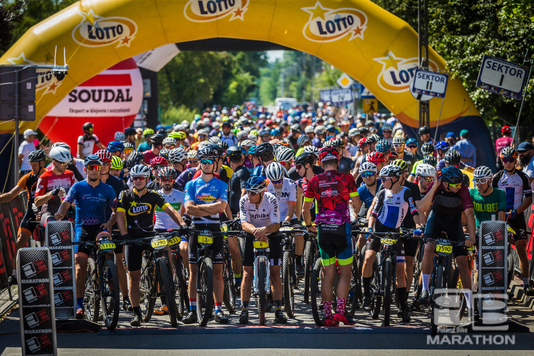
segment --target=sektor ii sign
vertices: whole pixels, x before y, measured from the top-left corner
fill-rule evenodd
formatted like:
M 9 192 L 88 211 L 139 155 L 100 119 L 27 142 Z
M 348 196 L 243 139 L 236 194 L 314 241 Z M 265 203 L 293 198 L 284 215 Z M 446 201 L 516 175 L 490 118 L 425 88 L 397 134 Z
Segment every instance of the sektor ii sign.
M 208 22 L 224 18 L 231 15 L 230 21 L 237 19 L 244 20 L 243 16 L 247 9 L 249 0 L 190 0 L 186 5 L 184 9 L 184 16 L 191 21 L 200 22 Z
M 359 37 L 363 40 L 364 36 L 364 32 L 367 26 L 367 16 L 362 12 L 356 9 L 347 8 L 337 9 L 332 9 L 324 8 L 318 1 L 314 7 L 308 7 L 300 9 L 310 14 L 310 17 L 303 30 L 303 34 L 308 40 L 316 42 L 328 42 L 335 41 L 344 37 L 350 35 L 349 41 Z

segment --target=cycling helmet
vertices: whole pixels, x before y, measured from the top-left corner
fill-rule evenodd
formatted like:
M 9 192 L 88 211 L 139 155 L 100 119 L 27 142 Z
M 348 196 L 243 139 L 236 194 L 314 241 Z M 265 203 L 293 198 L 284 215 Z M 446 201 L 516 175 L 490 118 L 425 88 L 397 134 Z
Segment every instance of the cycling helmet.
M 245 140 L 241 143 L 241 147 L 249 147 L 254 146 L 256 145 L 254 141 L 250 140 Z
M 208 140 L 208 141 L 213 144 L 219 144 L 217 143 L 221 142 L 221 140 L 218 136 L 214 136 L 212 137 Z
M 153 167 L 157 165 L 158 166 L 167 166 L 168 164 L 167 160 L 163 157 L 159 156 L 157 156 L 150 160 L 150 166 Z
M 63 142 L 57 142 L 53 144 L 52 144 L 51 148 L 57 147 L 61 147 L 66 149 L 70 152 L 71 152 L 71 148 L 70 147 L 67 143 Z
M 198 151 L 196 150 L 191 150 L 187 152 L 187 159 L 190 160 L 194 160 L 198 159 Z
M 67 163 L 73 160 L 71 153 L 66 149 L 62 147 L 55 147 L 50 150 L 49 157 L 54 160 L 63 163 Z
M 160 134 L 156 134 L 151 136 L 151 144 L 154 145 L 162 145 L 163 141 L 163 140 L 165 137 L 164 135 Z
M 400 159 L 397 159 L 393 161 L 392 160 L 391 165 L 399 166 L 402 170 L 406 170 L 407 168 L 407 164 L 404 160 Z
M 436 169 L 432 166 L 428 164 L 422 163 L 417 166 L 416 171 L 416 177 L 434 177 L 436 172 Z
M 275 181 L 279 181 L 283 179 L 287 172 L 285 168 L 278 162 L 271 162 L 266 168 L 265 172 L 266 176 L 271 182 Z
M 343 141 L 342 139 L 338 137 L 338 138 L 333 139 L 331 140 L 332 144 L 332 146 L 338 148 L 338 147 L 342 147 L 344 144 L 343 145 Z
M 158 178 L 161 179 L 170 179 L 174 180 L 177 178 L 178 174 L 178 173 L 174 168 L 170 167 L 164 167 L 158 171 Z
M 459 164 L 461 160 L 461 156 L 459 152 L 457 150 L 451 149 L 445 155 L 445 162 L 450 165 L 455 165 Z
M 419 128 L 419 135 L 425 134 L 429 134 L 430 132 L 430 131 L 429 127 L 425 126 L 421 126 L 423 127 Z
M 321 135 L 325 134 L 326 130 L 326 128 L 324 126 L 320 125 L 321 126 L 317 126 L 314 130 L 315 134 L 320 135 Z
M 147 165 L 137 164 L 139 165 L 135 165 L 130 171 L 130 176 L 133 177 L 143 177 L 148 178 L 150 175 L 150 170 Z
M 235 146 L 231 146 L 233 147 L 229 147 L 226 151 L 227 156 L 230 157 L 236 157 L 241 158 L 245 153 L 244 149 L 241 147 Z
M 107 146 L 106 150 L 110 152 L 121 151 L 121 152 L 124 151 L 124 145 L 119 141 L 111 141 Z
M 377 134 L 373 134 L 368 137 L 367 138 L 367 142 L 370 143 L 376 142 L 380 141 L 380 137 Z
M 262 193 L 263 192 L 267 189 L 266 183 L 264 178 L 260 176 L 255 176 L 248 179 L 245 184 L 245 190 L 252 192 L 258 193 Z
M 358 147 L 362 147 L 364 145 L 368 144 L 367 138 L 365 137 L 361 138 L 358 142 Z
M 407 146 L 409 145 L 416 144 L 414 145 L 418 146 L 418 143 L 416 139 L 414 138 L 410 138 L 406 140 L 406 144 Z
M 375 164 L 371 162 L 365 161 L 367 162 L 362 163 L 359 169 L 359 172 L 360 174 L 366 172 L 372 172 L 377 173 L 377 168 Z
M 167 160 L 169 160 L 169 156 L 170 150 L 166 148 L 162 148 L 159 153 L 159 157 L 160 156 L 166 159 Z
M 440 174 L 440 179 L 444 182 L 455 184 L 461 183 L 463 180 L 463 176 L 461 171 L 457 167 L 451 166 L 449 166 L 444 168 L 439 172 Z
M 301 135 L 297 140 L 297 144 L 298 146 L 302 146 L 306 143 L 309 143 L 310 141 L 309 137 L 304 135 Z
M 270 133 L 271 136 L 277 136 L 281 135 L 280 130 L 276 128 L 275 128 L 271 130 Z
M 301 129 L 299 124 L 294 124 L 290 126 L 291 131 L 300 132 L 301 132 Z
M 314 127 L 312 126 L 307 126 L 304 131 L 305 131 L 306 134 L 310 133 L 314 133 Z
M 129 142 L 125 141 L 126 142 L 122 142 L 123 146 L 124 146 L 124 150 L 130 149 L 133 150 L 135 148 L 133 144 Z
M 437 163 L 437 158 L 435 156 L 431 155 L 427 155 L 423 157 L 423 163 L 428 164 L 435 167 Z
M 102 166 L 102 160 L 99 156 L 95 154 L 90 154 L 92 155 L 87 156 L 84 161 L 84 167 L 87 167 L 91 165 L 97 165 Z
M 114 135 L 115 140 L 118 141 L 124 141 L 126 138 L 125 134 L 123 132 L 117 131 Z
M 32 151 L 28 156 L 27 159 L 30 162 L 44 161 L 46 159 L 46 155 L 43 149 L 40 149 Z
M 385 158 L 385 156 L 383 152 L 377 151 L 375 151 L 367 155 L 367 161 L 368 161 L 377 165 L 377 163 L 384 162 Z
M 499 156 L 501 159 L 508 158 L 512 158 L 516 159 L 518 157 L 518 153 L 516 149 L 512 147 L 508 146 L 509 147 L 504 147 L 501 151 Z
M 436 144 L 435 148 L 436 150 L 440 150 L 444 151 L 448 150 L 450 148 L 450 144 L 446 141 L 440 141 Z
M 124 130 L 124 132 L 125 136 L 129 136 L 136 135 L 137 133 L 135 129 L 130 127 L 129 127 Z
M 217 143 L 217 146 L 221 148 L 223 151 L 224 154 L 224 150 L 225 152 L 229 147 L 228 143 L 224 141 L 221 141 Z
M 435 148 L 433 144 L 429 142 L 427 142 L 423 144 L 421 148 L 421 153 L 424 155 L 430 155 L 434 154 Z
M 140 152 L 136 150 L 133 150 L 124 162 L 124 168 L 130 169 L 134 166 L 140 164 L 144 161 L 144 155 Z
M 175 132 L 175 134 L 176 137 L 174 138 L 178 138 L 180 140 L 185 140 L 186 138 L 186 134 L 182 131 L 179 131 Z
M 264 154 L 269 153 L 273 153 L 274 155 L 274 148 L 270 143 L 264 142 L 257 146 L 256 152 L 256 156 L 261 156 Z
M 501 131 L 504 135 L 505 133 L 507 134 L 511 134 L 512 131 L 510 127 L 508 126 L 503 126 L 501 130 Z
M 215 146 L 209 146 L 199 150 L 198 154 L 198 158 L 201 159 L 207 158 L 210 159 L 216 159 L 219 155 L 219 154 L 218 150 L 213 147 Z
M 302 153 L 308 153 L 313 154 L 318 160 L 319 158 L 319 150 L 316 146 L 310 145 L 312 146 L 306 146 L 302 151 Z
M 276 152 L 275 156 L 277 161 L 280 162 L 289 162 L 295 159 L 294 151 L 289 148 L 285 147 L 280 147 Z
M 327 140 L 323 143 L 323 147 L 334 147 L 333 144 L 333 140 L 329 139 L 331 140 Z
M 359 129 L 355 128 L 349 130 L 348 135 L 349 137 L 353 137 L 359 135 L 360 135 L 360 133 Z
M 184 148 L 180 147 L 179 148 L 175 148 L 169 151 L 169 161 L 172 163 L 179 163 L 186 159 L 187 159 L 187 153 Z
M 250 155 L 254 155 L 255 157 L 256 153 L 256 146 L 253 146 L 248 149 L 248 154 Z
M 339 160 L 339 152 L 333 147 L 323 147 L 319 152 L 319 158 L 321 162 L 323 162 L 331 160 Z
M 107 150 L 103 149 L 96 152 L 97 155 L 101 158 L 103 162 L 111 162 L 112 156 L 111 152 Z
M 400 177 L 402 174 L 404 170 L 400 167 L 395 165 L 387 165 L 381 169 L 379 176 L 382 178 L 383 177 Z
M 405 144 L 405 140 L 404 138 L 399 136 L 395 136 L 392 141 L 393 141 L 393 144 L 397 144 L 397 145 L 401 144 Z
M 176 139 L 168 136 L 169 137 L 164 138 L 162 142 L 162 143 L 164 146 L 169 145 L 175 146 L 176 144 Z
M 375 148 L 376 151 L 385 152 L 387 152 L 391 150 L 391 145 L 389 141 L 385 140 L 381 140 L 376 143 Z
M 85 122 L 87 123 L 83 124 L 82 128 L 85 132 L 85 130 L 89 130 L 94 128 L 94 125 L 90 122 Z
M 296 165 L 303 165 L 308 164 L 312 165 L 316 162 L 317 158 L 314 154 L 308 153 L 301 153 L 300 155 L 296 157 L 295 162 Z
M 491 178 L 493 177 L 493 173 L 489 167 L 483 166 L 478 166 L 473 173 L 473 177 L 474 179 L 483 178 Z
M 199 151 L 207 147 L 211 147 L 212 145 L 211 143 L 207 141 L 202 141 L 204 142 L 200 142 L 197 147 L 197 151 L 198 149 Z
M 122 169 L 123 167 L 123 162 L 119 157 L 115 156 L 113 157 L 112 158 L 111 165 L 110 169 Z
M 392 131 L 392 126 L 386 123 L 387 124 L 383 124 L 382 129 L 382 131 Z
M 154 130 L 150 128 L 146 128 L 143 132 L 142 135 L 145 136 L 150 136 L 154 135 Z

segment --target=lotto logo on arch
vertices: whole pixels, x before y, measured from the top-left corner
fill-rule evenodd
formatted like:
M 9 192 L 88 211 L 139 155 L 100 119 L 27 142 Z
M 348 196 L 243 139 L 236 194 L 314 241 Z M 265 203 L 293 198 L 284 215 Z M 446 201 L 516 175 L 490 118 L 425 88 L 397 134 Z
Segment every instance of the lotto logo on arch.
M 37 81 L 35 87 L 36 92 L 45 89 L 47 90 L 43 94 L 51 93 L 55 94 L 56 90 L 61 84 L 52 73 L 52 69 L 45 69 L 41 68 L 36 70 L 37 77 Z M 49 64 L 47 63 L 36 63 L 26 58 L 25 54 L 23 51 L 18 57 L 12 58 L 7 59 L 8 62 L 15 65 L 36 64 Z
M 377 78 L 378 83 L 381 88 L 389 92 L 396 92 L 396 93 L 408 91 L 410 86 L 410 83 L 415 73 L 415 71 L 418 66 L 418 58 L 416 57 L 406 59 L 397 57 L 390 51 L 389 54 L 385 57 L 373 59 L 383 65 L 382 69 Z M 429 61 L 429 67 L 433 70 L 438 70 L 438 66 L 433 61 Z
M 184 9 L 184 16 L 188 19 L 195 22 L 208 22 L 218 20 L 231 15 L 230 21 L 237 19 L 244 20 L 244 14 L 248 9 L 249 0 L 189 0 Z
M 316 42 L 330 42 L 335 41 L 350 35 L 349 41 L 358 38 L 364 39 L 364 32 L 367 27 L 367 16 L 361 11 L 352 8 L 332 9 L 325 8 L 317 1 L 314 7 L 300 8 L 311 15 L 303 30 L 303 34 L 308 40 Z
M 92 9 L 87 12 L 77 12 L 82 18 L 81 23 L 75 27 L 72 34 L 74 41 L 83 46 L 90 47 L 98 47 L 105 46 L 117 43 L 117 48 L 124 46 L 129 47 L 137 32 L 137 27 L 136 23 L 129 19 L 124 17 L 104 17 L 96 15 Z

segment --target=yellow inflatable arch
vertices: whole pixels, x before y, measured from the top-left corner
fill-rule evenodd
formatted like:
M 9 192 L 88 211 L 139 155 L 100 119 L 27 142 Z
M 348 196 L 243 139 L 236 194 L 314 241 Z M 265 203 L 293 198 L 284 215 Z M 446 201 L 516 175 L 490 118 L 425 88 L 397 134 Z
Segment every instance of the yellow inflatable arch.
M 409 82 L 417 65 L 418 49 L 417 33 L 405 22 L 368 0 L 289 0 L 277 1 L 231 0 L 82 0 L 33 27 L 0 59 L 0 64 L 53 64 L 55 45 L 60 53 L 65 47 L 70 72 L 60 83 L 47 71 L 39 73 L 36 97 L 36 122 L 21 122 L 21 130 L 37 128 L 42 118 L 64 97 L 79 84 L 122 60 L 166 44 L 220 37 L 253 40 L 268 41 L 314 55 L 333 65 L 362 83 L 392 112 L 405 124 L 418 128 L 418 103 L 409 92 Z M 449 82 L 441 116 L 440 125 L 465 117 L 481 116 L 458 79 Z M 431 68 L 445 70 L 445 62 L 435 51 L 430 50 Z M 442 100 L 436 98 L 431 104 L 431 120 L 435 126 Z M 14 122 L 0 122 L 0 134 L 14 132 Z

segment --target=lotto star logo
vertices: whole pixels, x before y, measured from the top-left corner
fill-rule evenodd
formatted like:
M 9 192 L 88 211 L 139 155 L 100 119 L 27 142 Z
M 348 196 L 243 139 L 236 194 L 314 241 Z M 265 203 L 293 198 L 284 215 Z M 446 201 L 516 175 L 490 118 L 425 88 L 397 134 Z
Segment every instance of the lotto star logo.
M 224 18 L 231 15 L 229 21 L 237 19 L 244 20 L 243 14 L 248 10 L 249 0 L 190 0 L 186 5 L 184 9 L 184 16 L 191 21 L 198 22 L 209 22 Z
M 389 92 L 396 92 L 398 93 L 408 91 L 410 86 L 410 83 L 415 73 L 415 71 L 418 66 L 418 58 L 416 57 L 406 59 L 404 58 L 397 57 L 390 51 L 387 56 L 380 58 L 375 58 L 374 60 L 382 65 L 382 69 L 377 78 L 378 83 L 381 88 Z M 429 60 L 429 66 L 431 70 L 439 70 L 438 66 L 433 62 Z
M 304 11 L 310 14 L 309 20 L 305 25 L 303 29 L 303 34 L 308 40 L 316 42 L 330 42 L 335 41 L 350 35 L 349 41 L 353 40 L 357 38 L 364 39 L 364 32 L 367 27 L 367 17 L 362 11 L 351 8 L 331 9 L 323 7 L 318 0 L 314 7 L 300 8 Z
M 81 23 L 73 29 L 72 36 L 74 41 L 83 46 L 90 47 L 101 47 L 117 43 L 116 49 L 123 46 L 129 47 L 137 32 L 137 27 L 136 23 L 129 19 L 124 17 L 104 17 L 96 15 L 92 8 L 87 12 L 77 12 L 82 18 Z
M 152 208 L 151 204 L 145 203 L 130 202 L 130 207 L 128 210 L 128 215 L 133 216 L 135 216 L 146 212 L 151 210 Z

